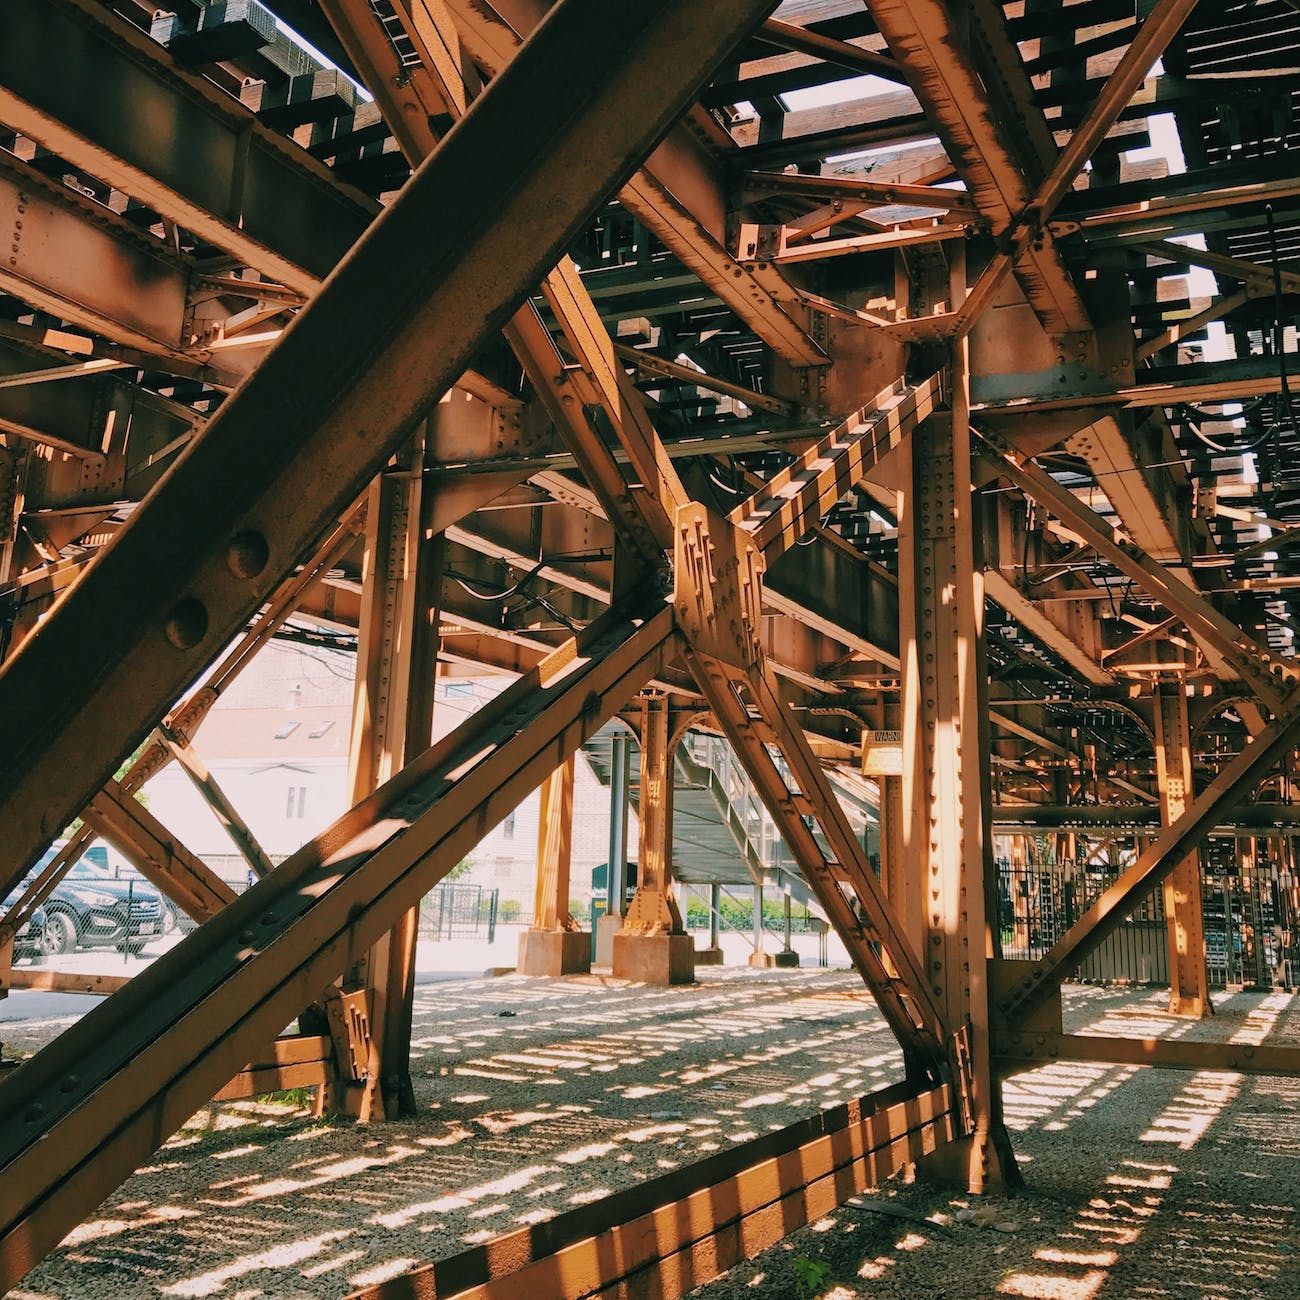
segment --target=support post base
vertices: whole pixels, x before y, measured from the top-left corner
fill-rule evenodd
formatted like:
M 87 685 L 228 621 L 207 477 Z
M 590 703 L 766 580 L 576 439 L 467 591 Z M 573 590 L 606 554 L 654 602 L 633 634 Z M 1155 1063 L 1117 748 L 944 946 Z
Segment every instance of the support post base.
M 1204 998 L 1194 995 L 1183 995 L 1171 993 L 1168 1010 L 1170 1014 L 1183 1018 L 1196 1020 L 1212 1017 L 1214 1013 L 1213 1005 L 1208 996 Z
M 659 986 L 690 984 L 694 982 L 694 948 L 692 939 L 686 934 L 643 935 L 620 933 L 613 938 L 612 968 L 614 977 Z
M 720 947 L 708 947 L 694 950 L 694 966 L 722 966 L 724 962 L 723 952 Z
M 750 954 L 748 961 L 749 966 L 759 969 L 770 969 L 776 966 L 775 954 L 757 951 Z
M 779 968 L 798 968 L 800 964 L 800 955 L 792 949 L 780 950 L 775 955 L 775 966 Z
M 553 977 L 590 972 L 591 953 L 590 934 L 581 931 L 547 930 L 527 930 L 519 936 L 517 971 L 520 975 Z
M 621 930 L 623 919 L 621 914 L 604 914 L 597 919 L 593 966 L 611 966 L 613 961 L 613 939 Z

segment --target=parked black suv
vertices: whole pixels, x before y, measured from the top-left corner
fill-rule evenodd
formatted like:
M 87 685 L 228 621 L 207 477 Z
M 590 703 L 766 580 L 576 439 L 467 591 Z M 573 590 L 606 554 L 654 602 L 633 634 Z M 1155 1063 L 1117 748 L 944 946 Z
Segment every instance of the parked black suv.
M 145 945 L 162 934 L 163 922 L 160 895 L 152 886 L 139 879 L 118 880 L 94 859 L 94 847 L 71 868 L 45 902 L 45 952 L 53 956 L 84 948 L 112 948 L 132 954 L 140 953 Z M 38 872 L 52 859 L 57 849 L 53 848 L 39 861 Z

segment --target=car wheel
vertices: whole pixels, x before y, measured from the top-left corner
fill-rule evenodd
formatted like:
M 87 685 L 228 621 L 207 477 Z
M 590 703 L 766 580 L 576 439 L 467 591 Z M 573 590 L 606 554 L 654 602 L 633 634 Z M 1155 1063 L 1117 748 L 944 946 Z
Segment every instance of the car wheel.
M 74 922 L 66 913 L 59 911 L 48 913 L 46 924 L 44 943 L 44 951 L 47 955 L 56 956 L 74 951 L 77 946 L 77 935 Z

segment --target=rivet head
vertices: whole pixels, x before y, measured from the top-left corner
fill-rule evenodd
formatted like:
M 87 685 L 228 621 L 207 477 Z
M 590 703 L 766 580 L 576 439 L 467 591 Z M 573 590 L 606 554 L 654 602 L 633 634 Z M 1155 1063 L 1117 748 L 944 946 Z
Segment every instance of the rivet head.
M 209 620 L 206 608 L 202 602 L 194 597 L 186 597 L 176 604 L 167 618 L 164 630 L 168 641 L 179 649 L 189 649 L 199 643 L 207 632 Z
M 227 565 L 236 577 L 248 579 L 256 577 L 265 569 L 269 560 L 269 545 L 265 537 L 257 530 L 246 530 L 238 534 L 232 539 L 227 552 Z

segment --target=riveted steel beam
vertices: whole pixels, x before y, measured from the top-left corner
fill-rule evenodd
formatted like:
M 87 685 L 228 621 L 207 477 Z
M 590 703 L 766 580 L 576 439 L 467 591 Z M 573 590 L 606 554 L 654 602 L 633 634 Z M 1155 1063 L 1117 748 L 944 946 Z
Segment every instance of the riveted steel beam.
M 877 463 L 907 437 L 913 428 L 933 411 L 941 395 L 941 377 L 934 376 L 913 387 L 901 382 L 882 392 L 765 482 L 764 487 L 730 513 L 730 522 L 748 532 L 769 563 L 787 551 L 851 489 L 866 479 Z
M 245 108 L 204 77 L 182 71 L 157 42 L 91 0 L 16 0 L 5 9 L 5 40 L 0 46 L 0 120 L 86 171 L 175 220 L 180 225 L 301 293 L 312 293 L 380 210 L 378 204 L 333 176 L 329 169 L 261 123 Z
M 954 1091 L 947 1085 L 919 1091 L 902 1084 L 824 1111 L 815 1118 L 737 1145 L 655 1179 L 493 1240 L 357 1292 L 351 1300 L 440 1300 L 454 1296 L 479 1300 L 509 1300 L 529 1292 L 554 1296 L 639 1295 L 652 1288 L 656 1300 L 675 1300 L 777 1243 L 780 1239 L 950 1141 L 955 1134 Z
M 829 358 L 806 330 L 789 315 L 761 281 L 728 253 L 722 242 L 723 232 L 693 212 L 687 199 L 717 187 L 698 178 L 697 170 L 688 167 L 689 147 L 671 147 L 671 140 L 631 177 L 618 196 L 621 202 L 684 264 L 781 357 L 796 367 L 829 365 Z M 501 67 L 514 47 L 547 10 L 539 0 L 515 0 L 505 8 L 510 21 L 469 0 L 445 0 L 476 52 L 488 51 L 489 66 Z
M 1300 1049 L 1286 1045 L 1124 1038 L 1101 1035 L 1077 1035 L 1038 1030 L 1028 1032 L 1000 1029 L 995 1033 L 995 1049 L 1000 1070 L 1005 1074 L 1060 1062 L 1085 1062 L 1196 1071 L 1226 1071 L 1243 1074 L 1283 1077 L 1300 1075 Z
M 675 633 L 672 610 L 640 589 L 563 646 L 153 965 L 13 1074 L 4 1084 L 10 1105 L 0 1129 L 0 1288 L 9 1289 L 79 1220 L 427 892 L 500 819 L 587 739 L 662 665 Z
M 0 704 L 16 737 L 0 771 L 0 813 L 8 827 L 0 881 L 15 882 L 40 845 L 110 773 L 112 767 L 260 603 L 293 560 L 359 490 L 468 362 L 477 345 L 504 322 L 590 213 L 655 141 L 719 61 L 769 8 L 763 0 L 732 0 L 703 9 L 686 1 L 612 12 L 595 0 L 564 0 L 360 243 L 168 477 L 0 675 Z M 577 41 L 588 51 L 594 71 L 588 79 L 567 75 L 567 54 Z M 357 319 L 376 322 L 362 349 L 354 344 Z

